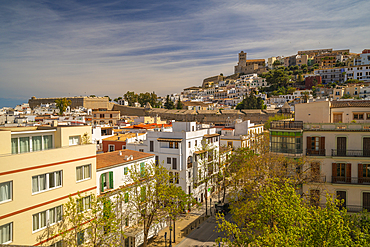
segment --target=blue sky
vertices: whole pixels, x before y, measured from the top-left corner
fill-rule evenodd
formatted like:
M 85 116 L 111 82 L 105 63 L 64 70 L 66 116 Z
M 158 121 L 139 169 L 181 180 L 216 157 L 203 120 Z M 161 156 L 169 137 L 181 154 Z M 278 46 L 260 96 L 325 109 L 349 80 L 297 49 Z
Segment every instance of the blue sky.
M 295 54 L 298 50 L 324 48 L 344 49 L 348 48 L 357 53 L 369 47 L 370 29 L 370 0 L 361 1 L 335 0 L 329 1 L 315 0 L 309 1 L 291 0 L 271 1 L 209 0 L 125 1 L 99 1 L 89 0 L 83 1 L 67 0 L 63 1 L 7 0 L 0 0 L 0 107 L 16 101 L 23 102 L 32 96 L 41 97 L 95 95 L 117 97 L 129 90 L 137 92 L 154 91 L 160 95 L 181 92 L 183 88 L 201 84 L 203 78 L 222 73 L 226 75 L 233 73 L 233 67 L 237 62 L 237 54 L 242 50 L 248 53 L 248 58 L 264 58 L 281 55 L 287 56 Z

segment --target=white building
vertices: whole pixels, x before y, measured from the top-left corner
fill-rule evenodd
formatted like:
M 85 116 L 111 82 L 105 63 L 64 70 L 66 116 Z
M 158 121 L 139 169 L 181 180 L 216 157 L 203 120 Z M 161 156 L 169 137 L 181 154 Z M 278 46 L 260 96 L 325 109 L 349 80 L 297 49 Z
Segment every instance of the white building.
M 356 65 L 358 66 L 353 66 L 345 68 L 344 69 L 346 74 L 345 75 L 345 81 L 349 80 L 350 79 L 357 79 L 366 82 L 370 82 L 370 65 Z
M 205 165 L 217 158 L 219 151 L 219 134 L 216 134 L 216 128 L 203 128 L 194 122 L 173 122 L 172 127 L 172 132 L 163 132 L 161 131 L 147 132 L 146 140 L 132 143 L 125 144 L 128 149 L 155 154 L 156 163 L 161 163 L 166 167 L 174 178 L 174 183 L 179 185 L 188 194 L 192 193 L 194 198 L 201 202 L 205 199 L 205 188 L 204 177 Z M 212 188 L 215 184 L 209 183 L 207 186 L 207 197 L 211 194 Z M 208 171 L 210 175 L 213 179 L 218 171 L 216 166 L 212 171 Z
M 244 121 L 237 119 L 234 126 L 230 127 L 226 127 L 221 130 L 220 143 L 221 146 L 227 146 L 232 148 L 235 150 L 241 148 L 249 148 L 253 147 L 253 145 L 258 135 L 263 133 L 264 129 L 263 124 L 259 125 L 255 125 L 255 124 L 250 122 L 250 120 Z

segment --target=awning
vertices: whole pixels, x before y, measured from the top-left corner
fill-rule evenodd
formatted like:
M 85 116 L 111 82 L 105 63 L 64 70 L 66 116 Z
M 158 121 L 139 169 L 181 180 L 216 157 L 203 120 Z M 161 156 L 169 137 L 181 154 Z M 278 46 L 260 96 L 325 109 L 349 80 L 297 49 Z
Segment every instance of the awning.
M 208 134 L 204 135 L 205 138 L 209 138 L 219 136 L 219 134 Z
M 158 138 L 157 141 L 162 142 L 180 142 L 183 140 L 181 139 L 167 138 Z

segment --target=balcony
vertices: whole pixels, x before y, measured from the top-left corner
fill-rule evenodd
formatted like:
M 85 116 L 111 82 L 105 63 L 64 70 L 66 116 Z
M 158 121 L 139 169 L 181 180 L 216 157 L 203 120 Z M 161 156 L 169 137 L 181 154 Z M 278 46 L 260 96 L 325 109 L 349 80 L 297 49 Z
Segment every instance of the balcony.
M 312 175 L 311 177 L 307 178 L 308 183 L 309 182 L 316 183 L 325 183 L 326 181 L 326 176 L 324 175 Z
M 299 130 L 303 129 L 303 121 L 273 121 L 272 120 L 270 129 L 280 129 L 295 130 Z
M 320 149 L 316 150 L 312 149 L 306 149 L 306 156 L 326 156 L 326 149 Z
M 332 149 L 331 156 L 344 157 L 370 157 L 370 150 L 342 150 Z
M 355 177 L 342 177 L 332 176 L 332 183 L 339 184 L 369 184 L 370 186 L 370 177 L 365 177 L 361 178 Z

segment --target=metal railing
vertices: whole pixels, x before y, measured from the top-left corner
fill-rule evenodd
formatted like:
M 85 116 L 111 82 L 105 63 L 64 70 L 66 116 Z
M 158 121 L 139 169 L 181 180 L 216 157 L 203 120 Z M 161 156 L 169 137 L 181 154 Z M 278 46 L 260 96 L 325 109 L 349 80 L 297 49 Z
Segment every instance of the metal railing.
M 303 121 L 272 121 L 270 127 L 270 129 L 303 129 Z
M 344 177 L 332 176 L 332 183 L 345 184 L 370 184 L 370 176 L 369 178 L 365 177 L 361 178 L 357 177 Z
M 311 149 L 306 149 L 306 156 L 326 156 L 326 149 L 321 149 L 317 150 Z
M 324 183 L 326 182 L 326 176 L 324 175 L 313 175 L 307 178 L 308 183 L 309 182 Z
M 370 157 L 370 150 L 348 150 L 332 149 L 332 155 L 330 156 L 347 157 Z

